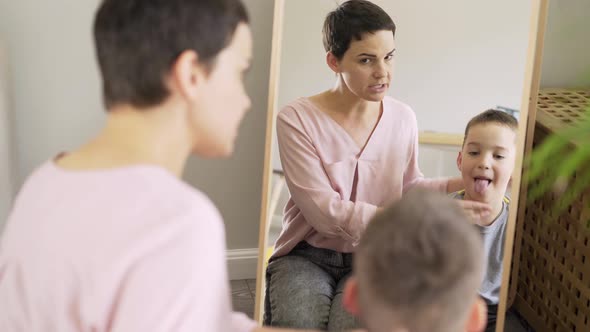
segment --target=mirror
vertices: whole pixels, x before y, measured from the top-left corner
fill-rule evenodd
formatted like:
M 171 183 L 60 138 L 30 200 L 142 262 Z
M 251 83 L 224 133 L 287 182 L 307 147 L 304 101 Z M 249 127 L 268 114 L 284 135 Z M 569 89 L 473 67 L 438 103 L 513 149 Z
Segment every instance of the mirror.
M 537 45 L 541 9 L 547 2 L 543 0 L 479 2 L 467 0 L 455 0 L 446 2 L 389 0 L 371 1 L 380 7 L 391 17 L 396 27 L 394 42 L 395 52 L 387 96 L 410 106 L 416 118 L 418 147 L 417 165 L 426 178 L 461 177 L 456 160 L 462 146 L 465 127 L 471 118 L 488 109 L 500 109 L 519 119 L 512 186 L 507 188 L 506 195 L 511 198 L 510 211 L 506 221 L 504 246 L 498 245 L 506 254 L 499 264 L 503 264 L 502 286 L 493 303 L 499 306 L 497 332 L 503 329 L 508 279 L 522 163 L 530 96 L 536 94 L 535 56 L 539 56 Z M 284 255 L 302 241 L 322 243 L 329 247 L 347 248 L 342 252 L 349 252 L 350 246 L 334 244 L 334 234 L 325 235 L 330 229 L 284 227 L 302 213 L 290 195 L 279 152 L 276 126 L 278 113 L 295 100 L 319 111 L 322 107 L 322 98 L 310 97 L 335 87 L 339 77 L 329 65 L 322 42 L 322 27 L 326 16 L 343 1 L 325 0 L 276 0 L 275 8 L 266 150 L 260 232 L 260 251 L 258 268 L 255 318 L 263 322 L 266 271 L 270 256 Z M 379 127 L 387 112 L 384 102 L 375 126 L 368 136 L 358 144 L 348 136 L 348 144 L 361 150 L 357 157 L 373 146 L 377 147 L 392 143 L 377 140 Z M 321 110 L 315 114 L 322 130 L 315 135 L 328 139 L 340 122 Z M 318 161 L 326 171 L 316 176 L 319 180 L 332 185 L 337 181 L 327 178 L 335 173 L 330 168 L 347 167 L 340 160 Z M 351 196 L 343 197 L 343 201 L 355 201 L 358 195 L 371 195 L 356 187 L 358 171 L 354 169 L 342 182 L 349 183 Z M 282 122 L 284 126 L 293 126 L 292 117 Z M 322 242 L 322 234 L 331 240 Z M 279 248 L 274 247 L 279 236 Z M 294 129 L 301 131 L 304 126 Z

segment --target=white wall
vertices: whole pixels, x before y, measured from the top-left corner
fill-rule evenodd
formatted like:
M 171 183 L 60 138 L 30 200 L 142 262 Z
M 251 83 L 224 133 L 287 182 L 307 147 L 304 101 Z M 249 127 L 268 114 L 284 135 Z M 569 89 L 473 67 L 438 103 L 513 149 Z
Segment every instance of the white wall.
M 36 166 L 60 152 L 75 148 L 95 134 L 103 124 L 105 117 L 101 100 L 99 75 L 95 59 L 91 28 L 98 0 L 82 0 L 72 1 L 0 0 L 0 35 L 6 40 L 11 68 L 10 77 L 15 118 L 12 124 L 15 139 L 13 146 L 17 154 L 15 162 L 15 185 L 20 186 L 25 178 Z M 215 161 L 191 160 L 186 171 L 186 179 L 211 196 L 225 218 L 228 248 L 257 248 L 264 147 L 265 120 L 267 95 L 273 2 L 266 0 L 245 0 L 252 18 L 255 37 L 253 67 L 247 81 L 247 88 L 253 100 L 253 108 L 244 121 L 234 157 L 228 161 Z
M 73 149 L 97 132 L 104 120 L 104 113 L 100 98 L 100 87 L 91 36 L 92 20 L 98 1 L 94 0 L 68 1 L 0 0 L 0 33 L 6 40 L 9 53 L 13 105 L 15 117 L 13 125 L 17 158 L 15 162 L 16 176 L 16 183 L 19 187 L 27 175 L 39 164 L 61 151 Z
M 13 150 L 12 171 L 13 192 L 17 191 L 27 175 L 39 164 L 60 152 L 73 149 L 95 134 L 105 117 L 100 100 L 100 88 L 91 37 L 91 22 L 98 1 L 54 1 L 50 2 L 26 0 L 18 1 L 0 0 L 0 39 L 4 40 L 10 68 L 4 77 L 10 84 L 10 104 L 12 116 L 9 123 L 12 130 L 11 150 Z M 6 218 L 2 217 L 0 223 L 4 223 Z
M 207 192 L 220 210 L 226 223 L 228 249 L 249 248 L 257 248 L 261 201 L 267 106 L 269 70 L 271 46 L 274 1 L 264 0 L 244 0 L 250 13 L 254 38 L 254 52 L 253 65 L 246 82 L 248 92 L 252 100 L 252 109 L 243 122 L 237 142 L 235 154 L 230 160 L 203 160 L 195 158 L 190 161 L 185 174 L 187 179 L 198 187 Z
M 392 18 L 397 25 L 395 69 L 389 94 L 409 104 L 416 113 L 420 130 L 453 133 L 462 133 L 468 120 L 477 113 L 498 105 L 520 109 L 529 32 L 531 1 L 498 0 L 494 1 L 453 0 L 445 1 L 416 0 L 375 0 Z M 336 0 L 286 0 L 280 76 L 279 107 L 298 97 L 312 95 L 332 87 L 336 79 L 325 63 L 325 53 L 322 43 L 321 31 L 325 15 L 336 7 Z M 273 168 L 280 169 L 279 154 L 273 153 Z
M 571 88 L 590 87 L 590 0 L 550 0 L 549 5 L 549 11 L 547 20 L 541 78 L 541 88 Z
M 12 140 L 12 132 L 10 126 L 10 120 L 12 116 L 10 110 L 8 78 L 7 80 L 8 68 L 7 58 L 3 44 L 0 38 L 0 234 L 2 231 L 3 225 L 8 213 L 12 199 L 13 193 L 13 154 L 11 142 Z

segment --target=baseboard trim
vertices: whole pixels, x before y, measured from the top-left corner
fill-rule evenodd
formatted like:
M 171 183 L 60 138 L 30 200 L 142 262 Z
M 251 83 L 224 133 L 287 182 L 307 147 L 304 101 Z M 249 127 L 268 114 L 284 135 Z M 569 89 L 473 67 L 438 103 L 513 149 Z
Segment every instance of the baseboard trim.
M 227 259 L 228 271 L 228 276 L 230 280 L 251 279 L 256 279 L 256 274 L 258 255 L 258 248 L 250 248 L 248 249 L 241 249 L 227 250 L 226 255 Z

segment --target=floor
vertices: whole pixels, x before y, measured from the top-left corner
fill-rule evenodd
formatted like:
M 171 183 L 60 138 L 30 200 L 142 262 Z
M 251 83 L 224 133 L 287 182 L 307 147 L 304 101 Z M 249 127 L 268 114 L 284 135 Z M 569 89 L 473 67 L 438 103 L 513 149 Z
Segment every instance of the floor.
M 233 306 L 234 310 L 245 313 L 250 317 L 253 317 L 255 303 L 256 279 L 246 279 L 242 280 L 231 280 L 231 287 Z M 521 323 L 516 315 L 508 315 L 506 321 L 505 332 L 534 332 L 532 329 L 525 327 L 526 323 Z
M 231 285 L 232 298 L 233 304 L 233 310 L 245 313 L 252 318 L 254 314 L 256 285 L 256 279 L 246 279 L 244 280 L 234 280 L 230 281 Z

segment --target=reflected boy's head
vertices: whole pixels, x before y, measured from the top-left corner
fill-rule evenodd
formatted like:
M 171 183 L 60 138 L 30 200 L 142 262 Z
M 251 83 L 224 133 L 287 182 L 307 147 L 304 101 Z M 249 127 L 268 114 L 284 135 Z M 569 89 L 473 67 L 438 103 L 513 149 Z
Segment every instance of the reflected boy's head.
M 407 194 L 400 201 L 378 214 L 369 224 L 357 249 L 354 260 L 354 274 L 348 282 L 345 293 L 345 305 L 349 311 L 359 316 L 369 331 L 454 331 L 480 331 L 485 324 L 485 305 L 477 294 L 483 274 L 484 257 L 481 237 L 453 200 L 438 193 L 415 191 Z
M 500 206 L 508 186 L 514 167 L 516 152 L 516 141 L 518 126 L 517 120 L 512 116 L 502 111 L 490 109 L 479 114 L 470 120 L 466 127 L 463 145 L 457 159 L 457 164 L 462 176 L 465 187 L 465 199 L 489 203 L 495 207 Z

